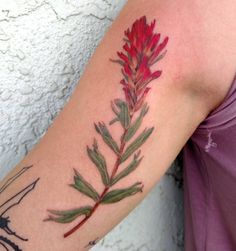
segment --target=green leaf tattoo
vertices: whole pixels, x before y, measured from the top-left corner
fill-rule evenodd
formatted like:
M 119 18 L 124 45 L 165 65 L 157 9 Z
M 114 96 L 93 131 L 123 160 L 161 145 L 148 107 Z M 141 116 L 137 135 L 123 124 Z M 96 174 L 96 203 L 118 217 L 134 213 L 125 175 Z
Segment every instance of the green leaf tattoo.
M 71 186 L 78 190 L 78 191 L 91 198 L 95 201 L 95 202 L 99 200 L 99 195 L 97 191 L 80 175 L 77 170 L 73 170 L 75 171 L 74 182 L 74 184 L 71 184 Z
M 121 179 L 127 176 L 128 175 L 137 168 L 143 158 L 144 157 L 142 157 L 138 159 L 138 155 L 141 153 L 139 152 L 138 154 L 134 154 L 134 157 L 130 164 L 118 174 L 112 179 L 111 184 L 112 185 L 113 185 L 119 181 Z
M 124 139 L 126 142 L 130 140 L 135 134 L 139 128 L 142 122 L 143 118 L 148 111 L 149 108 L 146 103 L 145 103 L 142 108 L 140 114 L 134 122 L 128 129 L 125 135 L 124 134 Z
M 81 208 L 64 211 L 51 210 L 47 210 L 52 214 L 57 216 L 55 217 L 51 216 L 47 219 L 45 220 L 50 221 L 55 221 L 59 223 L 68 223 L 73 221 L 78 217 L 82 215 L 88 216 L 91 212 L 92 211 L 92 207 L 90 206 L 84 206 L 86 207 L 81 207 Z
M 110 125 L 117 121 L 121 121 L 120 122 L 124 129 L 125 129 L 129 128 L 130 122 L 130 115 L 129 108 L 127 103 L 120 99 L 115 99 L 113 104 L 113 102 L 111 102 L 112 109 L 113 111 L 117 116 L 117 117 L 113 119 L 110 123 Z M 116 108 L 115 106 L 116 104 Z
M 104 122 L 99 122 L 97 125 L 95 122 L 95 128 L 98 133 L 101 134 L 102 137 L 105 143 L 118 155 L 119 153 L 119 148 L 117 144 L 113 138 L 112 137 L 109 131 Z
M 133 154 L 147 139 L 150 136 L 154 129 L 154 127 L 147 129 L 145 128 L 141 134 L 128 146 L 124 153 L 121 157 L 120 159 L 120 163 L 123 162 Z
M 98 169 L 101 175 L 102 180 L 104 185 L 107 186 L 109 183 L 109 177 L 106 164 L 106 161 L 103 155 L 99 152 L 97 142 L 94 138 L 93 150 L 91 149 L 87 146 L 87 152 L 90 159 L 96 166 Z
M 94 165 L 101 177 L 101 180 L 104 187 L 100 194 L 77 170 L 74 170 L 74 183 L 69 185 L 85 196 L 91 199 L 93 204 L 67 210 L 48 210 L 50 216 L 44 221 L 52 221 L 60 223 L 69 223 L 74 221 L 83 215 L 83 217 L 74 227 L 64 234 L 64 237 L 68 237 L 81 227 L 94 213 L 98 206 L 108 204 L 117 203 L 126 198 L 133 196 L 142 191 L 144 186 L 142 182 L 138 181 L 126 188 L 122 188 L 112 189 L 114 185 L 131 174 L 141 163 L 143 156 L 140 157 L 141 152 L 140 148 L 152 134 L 154 127 L 141 129 L 142 122 L 149 109 L 148 105 L 145 101 L 147 94 L 150 90 L 149 83 L 155 79 L 159 78 L 162 72 L 159 70 L 152 72 L 150 67 L 163 58 L 166 53 L 165 49 L 169 37 L 165 37 L 160 43 L 160 34 L 154 32 L 155 24 L 155 19 L 148 25 L 145 15 L 135 21 L 129 30 L 128 28 L 125 33 L 123 52 L 117 52 L 119 59 L 110 60 L 121 65 L 121 71 L 123 78 L 120 83 L 124 92 L 125 99 L 117 98 L 111 102 L 111 106 L 114 116 L 108 125 L 111 126 L 115 123 L 119 123 L 123 131 L 120 137 L 120 142 L 116 142 L 111 131 L 106 124 L 102 121 L 94 123 L 95 129 L 107 147 L 111 149 L 116 158 L 114 165 L 110 174 L 108 171 L 106 158 L 100 150 L 96 139 L 95 138 L 92 147 L 87 146 L 87 153 L 88 157 Z M 129 158 L 132 158 L 126 166 L 120 170 L 121 164 L 126 162 Z M 140 129 L 141 131 L 135 138 L 135 136 Z
M 123 189 L 117 189 L 109 192 L 102 198 L 101 203 L 103 204 L 107 204 L 117 202 L 125 198 L 133 195 L 139 192 L 143 192 L 142 191 L 143 186 L 141 182 L 138 182 L 133 185 L 127 188 Z

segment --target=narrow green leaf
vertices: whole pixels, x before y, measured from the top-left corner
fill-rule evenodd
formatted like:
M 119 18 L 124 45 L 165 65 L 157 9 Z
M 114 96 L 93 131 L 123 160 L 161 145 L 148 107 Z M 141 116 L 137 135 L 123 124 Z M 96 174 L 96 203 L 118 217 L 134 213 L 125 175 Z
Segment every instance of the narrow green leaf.
M 115 106 L 115 105 L 111 100 L 111 107 L 114 113 L 117 115 L 119 114 L 119 112 Z
M 87 146 L 87 152 L 89 157 L 94 164 L 95 164 L 99 171 L 103 182 L 105 186 L 109 184 L 110 181 L 106 163 L 104 156 L 102 155 L 98 149 L 98 146 L 96 141 L 94 138 L 93 150 L 91 149 Z
M 134 195 L 139 192 L 143 192 L 142 191 L 143 186 L 141 182 L 136 182 L 135 184 L 127 188 L 123 189 L 118 189 L 108 192 L 103 198 L 101 202 L 103 204 L 108 204 L 117 202 L 127 197 Z
M 124 137 L 124 139 L 126 142 L 131 139 L 134 134 L 136 133 L 140 126 L 142 122 L 142 118 L 140 115 L 135 121 L 131 127 L 130 126 L 126 133 Z
M 155 61 L 152 62 L 152 65 L 156 63 L 158 61 L 162 59 L 165 55 L 167 51 L 166 49 L 162 54 L 157 57 Z
M 119 109 L 120 111 L 117 115 L 117 116 L 121 123 L 124 128 L 127 129 L 129 127 L 130 123 L 130 115 L 129 108 L 127 103 L 120 99 L 115 99 L 115 103 Z
M 121 157 L 120 159 L 120 163 L 124 162 L 127 158 L 135 152 L 147 139 L 151 134 L 154 129 L 154 127 L 147 129 L 145 128 L 141 134 L 127 147 L 124 153 Z
M 138 167 L 143 157 L 142 156 L 139 160 L 137 157 L 134 157 L 132 161 L 127 167 L 114 177 L 112 181 L 111 180 L 111 185 L 114 185 L 116 183 L 121 179 L 127 176 L 128 175 Z
M 80 208 L 68 210 L 63 211 L 55 210 L 48 210 L 52 215 L 48 216 L 50 217 L 45 220 L 46 221 L 54 221 L 60 223 L 69 223 L 73 221 L 78 217 L 82 215 L 88 216 L 91 212 L 92 211 L 92 207 L 90 206 L 85 206 Z
M 99 200 L 99 195 L 95 189 L 93 188 L 91 184 L 86 181 L 85 180 L 79 173 L 78 171 L 74 169 L 75 174 L 74 179 L 74 184 L 69 185 L 73 187 L 76 189 L 87 196 L 93 199 L 95 202 Z
M 94 124 L 95 126 L 96 131 L 101 135 L 105 143 L 118 155 L 119 155 L 119 148 L 116 142 L 115 141 L 112 137 L 109 131 L 104 122 L 99 122 L 98 124 Z
M 134 134 L 136 133 L 140 126 L 142 122 L 143 118 L 147 112 L 148 110 L 147 103 L 145 103 L 141 110 L 140 114 L 139 115 L 134 122 L 128 129 L 124 137 L 124 139 L 126 142 L 131 139 Z
M 112 119 L 109 123 L 109 125 L 111 125 L 116 122 L 120 120 L 116 117 L 117 118 Z
M 117 63 L 121 65 L 122 66 L 124 66 L 124 62 L 122 60 L 116 59 L 117 60 L 110 59 L 111 62 Z

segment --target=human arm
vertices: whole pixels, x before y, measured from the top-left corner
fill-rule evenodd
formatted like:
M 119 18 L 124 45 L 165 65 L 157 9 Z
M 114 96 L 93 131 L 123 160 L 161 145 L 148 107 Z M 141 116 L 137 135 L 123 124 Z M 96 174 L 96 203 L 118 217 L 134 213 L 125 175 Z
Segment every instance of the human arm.
M 144 13 L 136 13 L 136 15 L 117 22 L 117 26 L 113 26 L 114 33 L 110 32 L 93 59 L 88 68 L 87 72 L 81 80 L 78 88 L 62 115 L 56 121 L 43 140 L 28 157 L 19 167 L 33 163 L 34 167 L 27 174 L 27 180 L 30 181 L 29 173 L 34 174 L 34 178 L 40 177 L 40 181 L 31 197 L 40 194 L 41 209 L 40 214 L 33 212 L 29 215 L 37 214 L 37 221 L 32 218 L 32 222 L 40 222 L 39 226 L 34 229 L 45 229 L 45 235 L 54 234 L 60 229 L 59 237 L 65 229 L 74 224 L 58 226 L 52 222 L 45 222 L 41 225 L 41 221 L 49 215 L 46 209 L 66 209 L 71 207 L 85 205 L 85 198 L 67 185 L 73 181 L 73 167 L 81 171 L 86 179 L 90 179 L 92 184 L 99 190 L 99 186 L 102 185 L 99 174 L 89 159 L 86 152 L 86 145 L 91 146 L 94 136 L 99 138 L 94 129 L 93 122 L 104 120 L 107 124 L 113 116 L 110 106 L 110 101 L 117 97 L 124 98 L 119 82 L 121 77 L 119 65 L 112 64 L 108 58 L 115 58 L 115 52 L 121 49 L 123 32 L 135 19 L 140 17 Z M 174 54 L 173 45 L 176 40 L 167 27 L 160 32 L 170 37 L 170 41 L 167 47 L 168 53 L 154 68 L 163 70 L 162 76 L 151 83 L 152 89 L 147 97 L 147 101 L 150 107 L 142 126 L 154 126 L 156 129 L 141 149 L 144 156 L 142 164 L 131 174 L 126 179 L 121 187 L 132 184 L 141 178 L 144 184 L 143 196 L 158 179 L 177 153 L 181 142 L 191 134 L 190 128 L 187 129 L 181 124 L 176 129 L 176 124 L 183 122 L 195 121 L 192 115 L 193 111 L 199 112 L 198 116 L 202 118 L 206 112 L 205 107 L 200 107 L 204 102 L 200 94 L 191 96 L 190 87 L 187 91 L 182 87 L 187 87 L 190 81 L 181 79 L 187 73 L 181 73 L 174 68 L 181 63 L 188 67 L 182 61 L 187 60 L 181 58 Z M 140 196 L 138 194 L 133 197 L 128 198 L 118 204 L 100 206 L 101 216 L 106 214 L 106 210 L 114 208 L 121 213 L 126 212 L 118 209 L 119 205 L 126 203 L 128 207 L 132 208 L 129 202 Z M 121 133 L 118 123 L 111 127 L 111 132 L 119 137 Z M 98 229 L 92 223 L 98 217 L 94 214 L 83 228 L 91 221 L 91 229 Z M 160 24 L 157 30 L 161 29 L 164 20 L 159 13 L 154 13 L 158 18 Z M 114 156 L 112 152 L 107 151 L 105 155 L 108 160 Z M 83 236 L 83 232 L 78 232 L 81 240 L 87 240 Z M 178 133 L 179 138 L 175 141 L 171 138 Z M 105 149 L 106 145 L 100 140 L 99 145 Z M 26 177 L 26 173 L 21 180 L 26 185 Z M 150 23 L 153 14 L 149 12 L 148 18 Z M 29 236 L 31 242 L 36 243 L 30 234 Z M 172 107 L 180 107 L 177 113 Z M 61 201 L 60 193 L 65 195 Z M 158 144 L 151 142 L 160 140 Z M 71 201 L 63 201 L 64 197 Z M 180 59 L 176 65 L 176 58 Z M 52 231 L 48 230 L 52 224 Z M 117 29 L 119 23 L 122 27 Z M 150 176 L 155 177 L 155 182 Z M 54 180 L 56 185 L 51 185 Z M 26 202 L 21 207 L 27 206 Z M 30 243 L 25 243 L 27 248 Z M 189 56 L 189 61 L 193 60 Z M 79 120 L 84 117 L 84 121 Z M 96 179 L 92 179 L 96 174 Z M 68 195 L 73 196 L 68 199 Z M 91 173 L 87 172 L 88 168 Z M 159 149 L 159 153 L 155 149 Z

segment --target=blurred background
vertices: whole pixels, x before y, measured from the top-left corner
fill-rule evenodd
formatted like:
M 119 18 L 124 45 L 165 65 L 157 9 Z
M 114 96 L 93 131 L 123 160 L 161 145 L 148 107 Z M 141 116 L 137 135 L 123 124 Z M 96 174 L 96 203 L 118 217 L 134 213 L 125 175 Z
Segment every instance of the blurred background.
M 0 180 L 4 177 L 30 150 L 46 132 L 48 128 L 70 97 L 79 80 L 85 66 L 99 42 L 127 0 L 0 0 L 0 7 Z M 180 155 L 152 191 L 138 207 L 134 210 L 115 228 L 91 250 L 95 251 L 183 251 L 183 186 L 181 156 Z M 115 53 L 118 48 L 113 48 Z

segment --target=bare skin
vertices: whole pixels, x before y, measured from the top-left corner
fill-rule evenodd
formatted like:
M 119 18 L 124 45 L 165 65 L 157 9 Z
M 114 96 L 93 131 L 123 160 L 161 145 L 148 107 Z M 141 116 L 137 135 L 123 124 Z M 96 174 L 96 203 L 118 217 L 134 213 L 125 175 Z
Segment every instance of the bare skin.
M 60 251 L 67 250 L 74 251 L 90 249 L 88 243 L 95 243 L 116 225 L 143 199 L 160 179 L 174 160 L 186 142 L 198 126 L 224 99 L 231 86 L 235 71 L 236 53 L 235 48 L 236 38 L 234 32 L 236 7 L 234 1 L 221 2 L 196 0 L 186 1 L 148 1 L 134 0 L 128 2 L 105 36 L 89 63 L 77 87 L 70 100 L 39 143 L 33 149 L 0 184 L 1 185 L 25 166 L 34 166 L 17 180 L 0 198 L 1 202 L 38 178 L 37 186 L 18 206 L 13 209 L 10 216 L 14 221 L 14 230 L 30 240 L 26 242 L 17 242 L 23 250 L 56 250 Z M 169 38 L 166 55 L 153 70 L 163 70 L 161 77 L 152 82 L 152 90 L 147 98 L 150 109 L 143 123 L 147 126 L 155 126 L 152 136 L 142 147 L 142 152 L 145 156 L 141 164 L 134 173 L 121 181 L 119 187 L 126 187 L 140 180 L 144 183 L 143 192 L 114 204 L 98 207 L 95 214 L 75 233 L 68 238 L 63 238 L 63 234 L 77 224 L 73 223 L 63 225 L 53 222 L 47 222 L 43 221 L 48 215 L 47 209 L 65 209 L 83 206 L 91 200 L 67 185 L 73 183 L 74 167 L 91 183 L 101 192 L 103 188 L 99 174 L 89 160 L 86 154 L 86 144 L 91 146 L 95 135 L 93 123 L 102 120 L 108 123 L 113 116 L 110 106 L 110 101 L 117 97 L 124 98 L 119 82 L 122 76 L 119 67 L 108 60 L 116 56 L 116 51 L 122 47 L 123 32 L 138 18 L 147 15 L 148 20 L 157 19 L 156 31 Z M 113 171 L 110 167 L 114 161 L 114 156 L 98 137 L 100 146 L 107 159 L 109 172 Z M 112 132 L 115 138 L 119 138 L 121 131 L 120 127 L 114 125 Z

